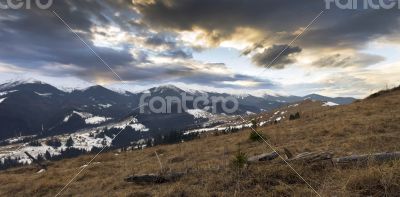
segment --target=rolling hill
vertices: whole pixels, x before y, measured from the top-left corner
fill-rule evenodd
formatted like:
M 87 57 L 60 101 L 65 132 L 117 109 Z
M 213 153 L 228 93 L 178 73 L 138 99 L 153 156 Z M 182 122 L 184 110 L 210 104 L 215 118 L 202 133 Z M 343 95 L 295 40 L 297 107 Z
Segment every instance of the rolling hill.
M 400 161 L 377 163 L 371 160 L 365 165 L 354 165 L 343 167 L 321 164 L 291 163 L 292 167 L 305 179 L 303 180 L 287 165 L 279 159 L 275 161 L 250 164 L 240 170 L 231 165 L 239 151 L 249 156 L 273 151 L 266 143 L 248 140 L 252 129 L 244 127 L 238 132 L 217 132 L 213 130 L 202 134 L 199 139 L 170 145 L 162 145 L 144 149 L 123 152 L 111 151 L 102 153 L 87 165 L 94 155 L 88 155 L 51 163 L 46 171 L 38 173 L 36 167 L 30 166 L 8 170 L 0 174 L 0 195 L 11 194 L 22 196 L 55 196 L 79 171 L 83 170 L 61 194 L 71 196 L 79 195 L 90 196 L 96 191 L 96 195 L 117 196 L 315 196 L 319 195 L 324 196 L 397 196 L 400 191 Z M 374 97 L 355 102 L 349 105 L 337 106 L 328 105 L 327 102 L 308 100 L 282 107 L 273 111 L 244 117 L 245 121 L 238 118 L 229 125 L 246 124 L 255 117 L 265 124 L 256 128 L 279 153 L 283 154 L 284 147 L 295 154 L 307 151 L 327 151 L 336 156 L 342 156 L 380 152 L 399 151 L 400 91 L 395 90 L 384 92 Z M 137 184 L 125 182 L 124 178 L 133 174 L 159 173 L 160 169 L 161 162 L 163 172 L 186 172 L 182 178 L 174 182 L 158 184 Z M 292 121 L 288 117 L 298 111 L 301 117 Z

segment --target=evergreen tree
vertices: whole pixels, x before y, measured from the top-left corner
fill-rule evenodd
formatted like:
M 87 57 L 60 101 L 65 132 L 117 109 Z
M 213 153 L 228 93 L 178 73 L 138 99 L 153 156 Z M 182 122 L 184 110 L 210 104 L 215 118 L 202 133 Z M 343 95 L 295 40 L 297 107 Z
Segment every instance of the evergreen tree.
M 258 122 L 256 119 L 252 119 L 254 120 L 251 120 L 252 126 L 251 127 L 255 130 L 257 130 Z
M 66 146 L 68 147 L 72 147 L 74 144 L 74 142 L 71 136 L 70 136 L 66 142 Z
M 300 114 L 298 111 L 297 113 L 293 115 L 293 114 L 290 115 L 289 120 L 295 120 L 300 118 Z
M 46 145 L 50 146 L 56 149 L 56 148 L 61 147 L 62 143 L 61 142 L 58 138 L 53 138 L 51 139 L 46 141 Z
M 103 147 L 104 146 L 107 146 L 107 141 L 105 137 L 104 137 L 101 143 Z
M 41 162 L 39 161 L 44 161 L 45 160 L 43 155 L 42 154 L 38 154 L 36 160 L 37 158 L 37 161 Z
M 300 117 L 300 113 L 298 111 L 295 115 L 295 119 L 299 119 Z
M 152 147 L 152 139 L 148 139 L 146 143 L 146 147 Z
M 47 160 L 51 160 L 51 155 L 49 151 L 46 151 L 45 155 L 44 156 L 45 159 Z

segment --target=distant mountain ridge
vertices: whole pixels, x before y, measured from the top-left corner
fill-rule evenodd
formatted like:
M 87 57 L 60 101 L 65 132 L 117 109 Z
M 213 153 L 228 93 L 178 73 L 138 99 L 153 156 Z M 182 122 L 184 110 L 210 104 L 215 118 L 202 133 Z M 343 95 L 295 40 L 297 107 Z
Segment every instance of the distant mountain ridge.
M 326 101 L 335 103 L 343 105 L 346 104 L 352 103 L 355 99 L 356 98 L 348 97 L 329 97 L 316 94 L 310 94 L 302 97 L 298 96 L 278 96 L 264 95 L 263 98 L 267 99 L 265 100 L 279 101 L 283 102 L 292 103 L 302 101 L 307 99 L 321 101 Z
M 207 95 L 208 96 L 225 97 L 232 96 L 237 98 L 239 105 L 238 110 L 233 114 L 239 114 L 258 113 L 262 111 L 269 111 L 290 103 L 297 102 L 308 99 L 328 101 L 339 104 L 347 104 L 352 102 L 354 98 L 332 98 L 314 94 L 305 97 L 268 95 L 262 97 L 258 97 L 251 95 L 242 96 L 219 93 L 199 91 L 187 91 L 172 85 L 168 85 L 151 88 L 145 92 L 134 93 L 126 91 L 125 93 L 116 92 L 99 85 L 80 90 L 74 90 L 70 92 L 63 91 L 51 85 L 38 81 L 33 81 L 17 81 L 6 83 L 0 85 L 0 140 L 21 135 L 35 135 L 39 134 L 48 135 L 52 135 L 73 132 L 77 130 L 120 120 L 130 116 L 137 116 L 138 120 L 153 132 L 161 132 L 184 129 L 188 127 L 195 127 L 210 120 L 207 118 L 202 118 L 187 112 L 179 113 L 176 110 L 169 114 L 156 114 L 148 111 L 147 113 L 139 113 L 138 108 L 141 96 L 148 93 L 152 96 L 159 96 L 164 98 L 168 96 L 179 96 L 184 93 L 195 98 L 201 96 Z M 217 105 L 217 114 L 224 115 L 220 105 Z M 190 100 L 187 106 L 193 106 Z

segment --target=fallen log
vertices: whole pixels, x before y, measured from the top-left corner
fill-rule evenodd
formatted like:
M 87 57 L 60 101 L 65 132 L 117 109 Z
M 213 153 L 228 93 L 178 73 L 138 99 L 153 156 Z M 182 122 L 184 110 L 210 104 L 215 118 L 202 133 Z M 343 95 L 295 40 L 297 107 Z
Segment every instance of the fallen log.
M 333 155 L 334 154 L 332 154 L 328 152 L 305 152 L 294 156 L 290 153 L 288 157 L 289 150 L 285 149 L 285 154 L 289 159 L 285 160 L 287 161 L 296 162 L 301 162 L 310 163 L 322 161 L 331 160 Z M 280 156 L 279 155 L 277 152 L 267 153 L 266 153 L 250 157 L 248 159 L 249 162 L 253 162 L 270 161 L 275 159 Z
M 134 175 L 128 177 L 124 179 L 126 182 L 130 182 L 138 184 L 159 184 L 177 181 L 178 180 L 185 174 L 183 173 L 167 173 L 169 174 L 160 175 L 154 174 Z
M 329 152 L 307 152 L 301 153 L 295 156 L 287 149 L 285 147 L 284 153 L 288 159 L 285 161 L 292 162 L 305 163 L 309 164 L 319 162 L 324 162 L 329 161 L 331 164 L 339 166 L 354 165 L 364 165 L 370 162 L 376 162 L 381 163 L 394 160 L 400 160 L 400 152 L 392 152 L 378 153 L 358 155 L 347 156 L 345 157 L 333 158 L 333 154 Z M 248 159 L 249 162 L 253 162 L 270 161 L 275 159 L 280 156 L 277 152 L 270 153 L 266 153 L 250 157 Z
M 332 159 L 333 154 L 328 152 L 307 152 L 296 155 L 295 157 L 287 160 L 293 162 L 298 162 L 311 163 L 323 161 L 330 160 Z
M 335 158 L 332 159 L 333 163 L 337 165 L 356 164 L 365 164 L 369 161 L 373 161 L 381 163 L 393 160 L 399 160 L 400 158 L 400 152 L 387 152 L 385 153 L 376 153 L 372 154 L 356 155 L 349 156 L 345 157 Z
M 274 151 L 275 152 L 270 153 L 266 153 L 254 156 L 248 158 L 248 162 L 254 162 L 265 161 L 269 161 L 274 159 L 280 156 L 279 155 L 278 153 Z

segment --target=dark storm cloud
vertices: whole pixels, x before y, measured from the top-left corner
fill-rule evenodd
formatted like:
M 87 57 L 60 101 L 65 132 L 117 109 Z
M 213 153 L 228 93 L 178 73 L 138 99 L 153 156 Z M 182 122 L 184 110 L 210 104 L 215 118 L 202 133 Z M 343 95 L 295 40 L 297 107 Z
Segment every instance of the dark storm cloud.
M 220 86 L 223 81 L 233 82 L 243 77 L 230 76 L 225 74 L 207 73 L 197 67 L 190 67 L 190 63 L 184 62 L 192 57 L 191 50 L 177 41 L 173 34 L 165 33 L 151 33 L 147 25 L 136 21 L 134 10 L 124 10 L 117 2 L 125 4 L 125 1 L 116 1 L 112 3 L 105 1 L 56 1 L 52 7 L 93 50 L 124 80 L 147 83 L 175 81 L 196 84 Z M 39 72 L 47 75 L 59 77 L 74 76 L 89 81 L 94 81 L 100 79 L 104 81 L 117 81 L 116 77 L 92 52 L 84 43 L 80 40 L 49 10 L 36 10 L 19 11 L 7 10 L 0 20 L 0 61 L 28 70 Z M 135 49 L 135 42 L 124 45 L 119 49 L 98 46 L 93 43 L 93 28 L 99 26 L 104 28 L 108 25 L 115 25 L 134 35 L 145 39 L 144 46 L 131 53 L 129 49 Z M 179 63 L 173 64 L 166 62 L 162 64 L 153 62 L 149 58 L 154 55 L 158 57 L 180 58 Z M 105 36 L 110 32 L 106 30 L 95 33 Z M 211 69 L 220 65 L 204 65 Z M 157 47 L 166 47 L 165 51 Z M 253 80 L 249 76 L 247 80 Z
M 183 48 L 176 41 L 172 34 L 160 33 L 155 34 L 149 33 L 147 25 L 136 21 L 138 15 L 130 6 L 132 1 L 93 1 L 89 0 L 67 1 L 55 1 L 50 10 L 29 9 L 21 11 L 17 10 L 2 10 L 0 21 L 0 62 L 10 64 L 25 70 L 30 70 L 52 76 L 76 76 L 85 80 L 92 81 L 100 78 L 111 81 L 118 79 L 100 59 L 96 57 L 90 49 L 53 14 L 52 10 L 56 11 L 65 22 L 69 24 L 74 31 L 114 70 L 125 80 L 136 81 L 167 77 L 181 77 L 172 75 L 171 69 L 183 69 L 184 66 L 164 68 L 156 67 L 145 68 L 136 66 L 142 64 L 153 64 L 148 59 L 150 55 L 155 55 L 174 58 L 192 58 L 191 51 L 187 48 Z M 111 25 L 120 27 L 124 31 L 141 37 L 148 38 L 147 44 L 158 45 L 166 45 L 167 49 L 151 53 L 145 48 L 139 48 L 133 55 L 129 49 L 133 48 L 136 43 L 128 43 L 120 49 L 102 46 L 96 46 L 93 42 L 93 27 L 105 27 Z M 95 32 L 103 36 L 107 36 L 107 31 Z
M 263 52 L 255 54 L 252 58 L 253 61 L 256 65 L 264 67 L 272 67 L 281 69 L 285 67 L 285 65 L 289 64 L 294 63 L 293 55 L 294 55 L 301 52 L 302 48 L 285 45 L 273 45 L 273 46 L 264 50 Z
M 157 33 L 159 34 L 152 35 L 147 38 L 145 42 L 148 45 L 155 47 L 165 47 L 166 49 L 160 55 L 167 57 L 178 58 L 184 58 L 182 59 L 192 58 L 192 50 L 186 47 L 180 46 L 181 44 L 176 39 L 176 35 L 172 35 L 167 33 Z
M 215 39 L 217 40 L 218 35 L 229 35 L 237 26 L 265 29 L 273 26 L 276 31 L 285 31 L 289 29 L 294 29 L 299 25 L 296 23 L 307 23 L 308 18 L 298 16 L 311 16 L 310 12 L 317 11 L 321 11 L 324 7 L 323 1 L 313 0 L 292 1 L 292 0 L 235 0 L 187 0 L 183 1 L 175 0 L 155 0 L 154 3 L 134 3 L 136 8 L 143 14 L 146 21 L 154 25 L 158 25 L 167 28 L 173 28 L 185 30 L 190 30 L 194 27 L 200 27 L 210 31 L 215 30 L 220 34 L 213 34 Z M 295 8 L 296 12 L 292 12 Z
M 389 37 L 393 36 L 397 36 L 400 31 L 400 13 L 398 9 L 382 10 L 369 10 L 335 11 L 331 12 L 330 10 L 326 11 L 325 15 L 315 28 L 311 28 L 299 41 L 300 44 L 317 48 L 349 48 L 360 49 L 364 47 L 367 42 L 385 36 Z M 324 24 L 325 18 L 334 17 L 338 20 L 327 23 Z
M 364 11 L 361 7 L 357 10 L 342 10 L 332 5 L 329 10 L 325 10 L 325 1 L 321 0 L 207 0 L 187 0 L 183 1 L 177 0 L 154 0 L 154 3 L 136 3 L 135 6 L 143 16 L 143 20 L 161 28 L 171 28 L 179 31 L 200 28 L 206 31 L 210 41 L 218 43 L 233 36 L 237 27 L 247 27 L 255 29 L 266 34 L 255 44 L 255 48 L 268 48 L 262 43 L 267 36 L 269 43 L 289 43 L 299 33 L 293 33 L 308 25 L 323 9 L 325 11 L 305 33 L 300 39 L 296 40 L 296 44 L 304 50 L 310 49 L 317 50 L 322 48 L 334 50 L 341 49 L 361 49 L 371 40 L 381 37 L 398 36 L 400 24 L 400 13 L 397 7 L 389 10 L 382 9 L 378 10 L 369 9 Z M 242 51 L 245 55 L 254 52 L 252 48 Z
M 267 65 L 294 36 L 294 32 L 307 25 L 325 6 L 323 0 L 183 0 L 156 0 L 152 3 L 134 3 L 130 0 L 64 0 L 54 1 L 54 5 L 48 10 L 33 9 L 29 10 L 1 10 L 0 21 L 0 63 L 6 63 L 27 70 L 39 70 L 48 75 L 61 76 L 76 76 L 92 82 L 95 78 L 117 79 L 109 70 L 52 12 L 53 9 L 66 21 L 77 34 L 125 80 L 134 81 L 163 81 L 174 80 L 189 83 L 217 86 L 242 81 L 250 81 L 257 82 L 264 87 L 273 85 L 270 81 L 239 75 L 224 73 L 210 73 L 198 68 L 203 66 L 210 70 L 221 65 L 208 64 L 192 68 L 192 48 L 178 38 L 176 31 L 200 28 L 205 31 L 209 40 L 216 44 L 232 37 L 238 27 L 248 27 L 265 33 L 251 49 L 243 53 L 254 55 L 252 59 L 258 65 Z M 331 48 L 361 48 L 367 41 L 383 35 L 388 36 L 398 35 L 399 10 L 353 11 L 329 10 L 295 43 L 296 47 L 290 47 L 277 58 L 273 68 L 281 68 L 294 61 L 293 56 L 306 49 Z M 93 27 L 117 26 L 125 33 L 124 38 L 130 38 L 129 42 L 118 43 L 118 47 L 97 44 L 92 41 L 94 37 Z M 176 65 L 166 62 L 162 65 L 151 57 L 167 57 L 179 61 Z M 378 62 L 380 58 L 364 57 L 352 61 L 358 63 Z M 321 65 L 341 66 L 327 57 Z M 95 32 L 99 35 L 109 36 L 107 30 Z M 264 43 L 279 43 L 279 45 L 269 46 Z M 350 61 L 344 56 L 343 61 Z M 279 32 L 279 36 L 271 36 Z
M 9 14 L 16 17 L 16 19 L 6 20 L 0 21 L 0 40 L 1 44 L 0 51 L 0 59 L 4 62 L 23 67 L 38 67 L 47 64 L 57 63 L 60 64 L 71 64 L 86 68 L 96 67 L 103 70 L 104 66 L 82 42 L 49 10 L 40 10 L 34 9 L 21 11 L 13 10 L 3 10 Z M 90 28 L 94 25 L 92 20 L 101 22 L 103 24 L 109 24 L 113 22 L 101 13 L 104 8 L 98 1 L 89 2 L 85 1 L 55 1 L 52 8 L 76 31 L 85 41 L 91 47 L 112 66 L 119 65 L 126 65 L 135 60 L 127 51 L 118 51 L 110 48 L 102 47 L 97 47 L 89 40 L 91 39 Z M 84 9 L 74 9 L 75 6 Z

